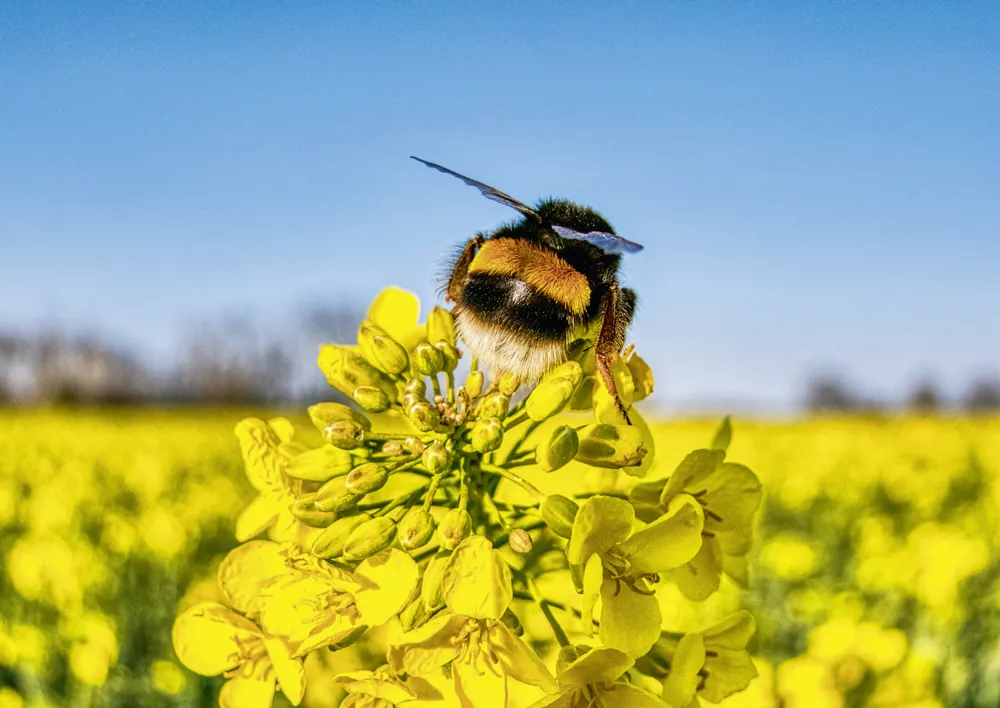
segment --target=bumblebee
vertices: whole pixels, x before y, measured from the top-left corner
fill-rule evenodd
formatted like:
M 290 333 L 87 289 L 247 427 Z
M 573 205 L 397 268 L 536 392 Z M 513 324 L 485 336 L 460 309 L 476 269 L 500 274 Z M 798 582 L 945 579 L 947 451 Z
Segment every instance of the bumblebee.
M 543 199 L 533 208 L 496 189 L 437 164 L 413 157 L 424 165 L 457 178 L 480 191 L 487 198 L 517 210 L 522 217 L 489 233 L 479 233 L 467 242 L 450 266 L 445 288 L 445 300 L 452 302 L 459 336 L 484 367 L 493 372 L 510 372 L 525 382 L 536 382 L 548 369 L 566 360 L 569 344 L 589 334 L 595 350 L 596 369 L 608 391 L 618 400 L 612 368 L 624 345 L 626 331 L 632 319 L 636 304 L 636 292 L 620 286 L 617 278 L 622 254 L 639 252 L 643 246 L 616 235 L 611 225 L 594 210 L 563 199 Z

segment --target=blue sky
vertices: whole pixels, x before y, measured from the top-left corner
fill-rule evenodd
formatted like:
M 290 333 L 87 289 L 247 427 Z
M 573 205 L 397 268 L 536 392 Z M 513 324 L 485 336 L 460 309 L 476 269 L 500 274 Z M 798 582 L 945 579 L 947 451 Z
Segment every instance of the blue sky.
M 489 182 L 527 202 L 550 193 L 593 205 L 646 251 L 628 258 L 623 278 L 642 298 L 632 337 L 659 374 L 658 405 L 671 408 L 701 401 L 780 407 L 796 400 L 807 372 L 838 369 L 877 395 L 900 395 L 915 378 L 929 374 L 956 392 L 977 372 L 1000 370 L 1000 14 L 994 3 L 841 3 L 820 9 L 803 3 L 507 3 L 495 5 L 380 3 L 378 8 L 332 3 L 0 3 L 0 328 L 98 331 L 162 359 L 190 321 L 231 312 L 275 319 L 307 302 L 369 299 L 383 284 L 396 283 L 431 299 L 438 261 L 466 238 L 514 215 L 457 182 L 406 159 L 412 153 Z

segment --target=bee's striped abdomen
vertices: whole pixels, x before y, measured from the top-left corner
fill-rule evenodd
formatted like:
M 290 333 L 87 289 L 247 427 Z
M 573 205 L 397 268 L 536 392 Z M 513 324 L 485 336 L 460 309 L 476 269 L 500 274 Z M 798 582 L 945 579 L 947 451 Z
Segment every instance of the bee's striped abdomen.
M 550 250 L 544 249 L 524 239 L 500 238 L 486 241 L 470 264 L 469 273 L 475 279 L 476 274 L 504 277 L 522 283 L 560 306 L 572 316 L 580 316 L 586 311 L 591 299 L 591 289 L 586 276 Z

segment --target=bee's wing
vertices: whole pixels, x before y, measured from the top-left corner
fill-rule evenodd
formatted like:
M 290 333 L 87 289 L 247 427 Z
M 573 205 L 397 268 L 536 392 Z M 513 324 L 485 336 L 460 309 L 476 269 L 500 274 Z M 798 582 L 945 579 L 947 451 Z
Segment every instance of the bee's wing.
M 488 185 L 460 174 L 442 166 L 411 155 L 411 158 L 431 168 L 458 178 L 468 185 L 477 188 L 481 193 L 486 198 L 513 208 L 525 215 L 541 220 L 538 213 L 533 209 L 510 196 Z
M 614 234 L 596 231 L 584 233 L 559 225 L 552 225 L 552 229 L 561 237 L 566 239 L 581 240 L 592 244 L 608 254 L 635 253 L 642 250 L 643 246 Z

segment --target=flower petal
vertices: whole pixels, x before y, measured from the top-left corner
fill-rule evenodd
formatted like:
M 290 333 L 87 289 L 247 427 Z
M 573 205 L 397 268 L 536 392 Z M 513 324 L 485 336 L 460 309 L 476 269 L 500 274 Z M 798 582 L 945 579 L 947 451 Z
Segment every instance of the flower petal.
M 745 610 L 741 610 L 728 617 L 721 622 L 701 632 L 705 639 L 706 645 L 711 648 L 744 649 L 755 631 L 755 621 L 752 615 Z
M 462 541 L 452 555 L 443 579 L 443 588 L 446 605 L 452 612 L 479 619 L 498 619 L 503 616 L 513 597 L 510 569 L 488 539 L 479 535 L 469 537 Z
M 596 648 L 588 652 L 569 665 L 566 669 L 559 674 L 558 680 L 561 685 L 582 685 L 614 682 L 634 664 L 632 657 L 625 653 L 616 649 L 608 648 Z
M 262 420 L 255 418 L 246 418 L 237 423 L 234 431 L 240 445 L 247 476 L 252 485 L 259 491 L 279 485 L 285 458 L 278 450 L 281 440 L 275 430 Z
M 220 587 L 232 606 L 238 611 L 250 617 L 260 614 L 260 589 L 271 580 L 284 574 L 287 570 L 285 559 L 281 554 L 281 545 L 270 541 L 258 540 L 245 543 L 232 550 L 223 561 L 219 568 L 218 577 Z
M 661 507 L 665 508 L 674 496 L 685 491 L 692 492 L 702 491 L 703 486 L 698 486 L 708 476 L 713 473 L 725 457 L 725 452 L 720 450 L 706 449 L 700 449 L 691 452 L 684 458 L 669 478 L 661 496 Z
M 277 498 L 271 493 L 262 493 L 253 500 L 239 515 L 236 522 L 235 534 L 238 541 L 244 542 L 258 535 L 276 521 L 281 511 L 281 507 L 277 502 Z
M 183 664 L 192 671 L 207 676 L 220 674 L 238 666 L 239 642 L 250 641 L 261 636 L 259 628 L 250 621 L 218 603 L 202 602 L 188 609 L 176 618 L 172 631 L 172 638 L 175 652 Z
M 501 622 L 495 622 L 490 625 L 489 635 L 494 650 L 507 675 L 522 683 L 538 687 L 547 693 L 552 693 L 558 690 L 559 686 L 537 654 L 522 640 L 511 632 L 509 628 Z
M 716 539 L 711 537 L 705 537 L 701 548 L 695 556 L 686 564 L 670 572 L 670 577 L 687 598 L 696 601 L 703 601 L 719 588 L 721 578 L 722 556 Z
M 418 325 L 420 306 L 418 298 L 411 292 L 395 287 L 390 287 L 383 290 L 376 298 L 370 306 L 367 317 L 408 350 L 412 349 L 424 336 L 425 328 Z
M 256 674 L 249 677 L 238 676 L 226 681 L 219 694 L 219 704 L 221 708 L 271 708 L 275 691 L 275 677 L 265 678 Z
M 658 602 L 654 595 L 646 595 L 635 592 L 625 585 L 606 578 L 601 588 L 602 606 L 599 636 L 603 644 L 634 656 L 644 656 L 660 636 L 661 616 Z
M 399 641 L 391 646 L 387 658 L 392 669 L 398 673 L 402 671 L 414 675 L 426 675 L 434 672 L 454 659 L 459 651 L 459 647 L 452 640 L 456 638 L 469 619 L 466 617 L 445 612 L 434 617 L 425 624 L 415 630 L 403 634 Z
M 281 690 L 293 705 L 299 705 L 304 695 L 306 684 L 306 677 L 302 661 L 296 658 L 292 658 L 290 649 L 283 639 L 267 637 L 264 641 L 279 686 Z
M 699 672 L 705 664 L 705 648 L 703 640 L 700 634 L 685 634 L 679 642 L 671 660 L 670 670 L 664 682 L 662 696 L 665 701 L 674 708 L 685 708 L 694 697 L 700 681 Z
M 594 609 L 599 598 L 602 584 L 604 580 L 604 570 L 600 557 L 594 553 L 587 561 L 583 574 L 583 606 L 581 618 L 584 632 L 589 636 L 593 636 L 594 626 Z
M 577 694 L 581 689 L 576 686 L 570 686 L 555 694 L 547 695 L 529 706 L 529 708 L 573 708 L 579 704 Z
M 704 518 L 701 506 L 693 497 L 685 494 L 674 498 L 666 514 L 618 545 L 618 550 L 627 557 L 633 568 L 640 573 L 660 573 L 680 566 L 692 559 L 702 546 L 702 534 Z
M 608 687 L 597 687 L 596 691 L 599 697 L 600 705 L 610 708 L 671 708 L 662 699 L 640 688 L 624 683 L 614 683 Z
M 371 626 L 380 626 L 398 613 L 404 606 L 415 588 L 419 575 L 419 568 L 409 555 L 397 549 L 387 549 L 364 560 L 357 568 L 354 577 L 362 586 L 353 593 L 354 598 L 363 622 Z
M 707 508 L 715 512 L 722 520 L 714 519 L 710 513 L 707 526 L 714 530 L 733 531 L 750 527 L 754 515 L 761 502 L 763 494 L 762 485 L 754 473 L 746 466 L 730 462 L 724 462 L 717 467 L 714 474 L 704 480 L 704 485 L 708 490 L 703 501 Z
M 348 693 L 363 695 L 386 700 L 394 705 L 415 699 L 417 695 L 398 679 L 387 672 L 381 671 L 376 672 L 364 670 L 341 673 L 335 677 L 335 681 L 341 684 Z
M 465 660 L 452 663 L 452 668 L 456 692 L 464 708 L 505 708 L 507 704 L 507 681 L 499 666 L 488 660 L 474 662 Z
M 758 672 L 749 655 L 745 650 L 721 649 L 712 649 L 719 655 L 706 660 L 706 665 L 709 669 L 704 685 L 699 692 L 700 696 L 713 703 L 718 703 L 728 696 L 747 687 L 752 679 L 758 677 Z
M 607 496 L 596 496 L 587 500 L 580 508 L 574 521 L 571 538 L 567 552 L 567 556 L 571 564 L 580 565 L 585 563 L 593 553 L 606 551 L 627 538 L 631 531 L 635 515 L 632 506 L 625 500 Z

